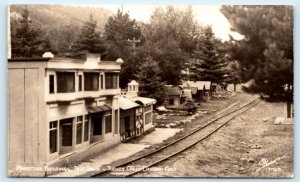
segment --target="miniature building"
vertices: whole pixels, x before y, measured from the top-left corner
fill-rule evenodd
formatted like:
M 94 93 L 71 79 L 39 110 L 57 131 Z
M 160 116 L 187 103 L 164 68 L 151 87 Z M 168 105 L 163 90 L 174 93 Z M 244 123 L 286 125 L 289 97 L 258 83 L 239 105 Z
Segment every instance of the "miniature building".
M 140 105 L 132 101 L 131 100 L 121 96 L 118 101 L 118 102 L 120 109 L 120 132 L 121 140 L 124 141 L 125 141 L 136 136 L 136 122 L 140 122 L 140 119 L 137 119 L 138 114 L 141 115 L 141 112 L 139 112 L 141 107 Z
M 122 142 L 127 140 L 140 135 L 146 132 L 150 131 L 154 129 L 153 122 L 153 106 L 156 102 L 156 100 L 151 98 L 142 97 L 138 96 L 139 84 L 133 79 L 128 85 L 128 91 L 121 94 L 123 95 L 119 98 L 120 114 L 120 133 Z
M 243 92 L 242 89 L 242 88 L 241 84 L 228 84 L 227 88 L 226 89 L 227 91 L 236 92 Z
M 10 175 L 21 176 L 19 175 L 44 176 L 46 171 L 18 171 L 17 166 L 30 167 L 57 166 L 66 166 L 71 163 L 104 151 L 117 144 L 120 143 L 119 124 L 119 112 L 118 99 L 120 94 L 119 83 L 119 74 L 121 67 L 121 63 L 109 61 L 100 61 L 100 55 L 94 54 L 88 54 L 86 60 L 73 59 L 67 58 L 42 58 L 8 59 L 8 90 L 9 98 L 8 111 L 9 129 L 8 133 L 9 139 L 8 145 L 9 171 Z
M 184 102 L 184 97 L 182 95 L 182 91 L 177 87 L 170 85 L 166 85 L 165 88 L 167 97 L 165 98 L 167 98 L 165 104 L 166 102 L 166 108 L 172 109 L 180 107 Z
M 192 97 L 198 99 L 208 100 L 209 98 L 209 92 L 211 89 L 211 82 L 209 81 L 185 81 L 183 84 L 183 88 L 186 89 L 191 89 L 192 91 Z

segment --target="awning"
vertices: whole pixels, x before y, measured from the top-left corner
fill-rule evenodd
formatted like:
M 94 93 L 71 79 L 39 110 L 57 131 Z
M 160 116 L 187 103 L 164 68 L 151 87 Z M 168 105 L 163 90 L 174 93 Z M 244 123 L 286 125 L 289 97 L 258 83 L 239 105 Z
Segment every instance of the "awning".
M 155 104 L 156 102 L 156 100 L 151 98 L 141 97 L 136 97 L 132 98 L 129 98 L 134 101 L 138 101 L 142 103 L 144 105 Z
M 133 108 L 140 106 L 140 105 L 134 102 L 129 99 L 122 97 L 121 96 L 118 100 L 118 104 L 121 109 L 124 110 L 130 109 Z
M 91 106 L 87 107 L 88 112 L 91 113 L 96 113 L 100 112 L 111 111 L 111 107 L 107 105 L 104 105 L 100 106 Z

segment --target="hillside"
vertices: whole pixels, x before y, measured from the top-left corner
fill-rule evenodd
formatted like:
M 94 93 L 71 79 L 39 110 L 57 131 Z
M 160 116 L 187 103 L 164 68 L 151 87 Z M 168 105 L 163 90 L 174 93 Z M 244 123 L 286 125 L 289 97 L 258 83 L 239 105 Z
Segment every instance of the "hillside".
M 104 31 L 104 27 L 109 17 L 113 14 L 110 10 L 104 9 L 100 7 L 77 6 L 55 5 L 42 5 L 34 4 L 30 5 L 10 5 L 11 19 L 11 28 L 12 34 L 18 25 L 18 20 L 21 16 L 23 9 L 27 6 L 30 16 L 32 20 L 33 26 L 40 28 L 45 31 L 50 40 L 51 45 L 54 50 L 51 50 L 57 54 L 62 54 L 68 52 L 69 48 L 76 38 L 80 30 L 81 26 L 88 18 L 90 14 L 92 14 L 98 25 L 97 29 L 100 33 Z

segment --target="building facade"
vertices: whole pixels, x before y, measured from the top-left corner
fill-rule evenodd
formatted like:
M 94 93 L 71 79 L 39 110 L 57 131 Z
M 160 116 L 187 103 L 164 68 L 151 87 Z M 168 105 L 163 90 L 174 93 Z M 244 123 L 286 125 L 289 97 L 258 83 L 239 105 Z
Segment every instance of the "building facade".
M 175 109 L 180 107 L 185 101 L 185 97 L 183 95 L 183 91 L 178 87 L 170 85 L 166 85 L 165 87 L 166 93 L 166 98 L 165 105 L 167 109 Z
M 142 97 L 138 96 L 139 88 L 139 84 L 133 79 L 128 85 L 128 90 L 122 94 L 123 95 L 119 98 L 120 114 L 120 133 L 122 141 L 126 141 L 130 139 L 140 135 L 154 130 L 153 119 L 153 106 L 156 102 L 156 100 L 151 98 Z
M 190 89 L 192 94 L 192 97 L 195 99 L 205 100 L 209 100 L 210 98 L 209 94 L 211 90 L 212 85 L 210 81 L 185 81 L 182 86 L 184 90 L 185 89 Z
M 100 61 L 100 55 L 94 54 L 88 54 L 85 60 L 62 58 L 46 58 L 12 59 L 8 60 L 8 129 L 8 173 L 12 176 L 43 176 L 50 171 L 40 170 L 36 171 L 28 170 L 21 170 L 27 167 L 35 167 L 56 166 L 65 166 L 100 153 L 119 143 L 120 143 L 120 128 L 119 123 L 120 113 L 118 101 L 121 92 L 119 86 L 119 73 L 121 68 L 122 60 L 112 61 Z

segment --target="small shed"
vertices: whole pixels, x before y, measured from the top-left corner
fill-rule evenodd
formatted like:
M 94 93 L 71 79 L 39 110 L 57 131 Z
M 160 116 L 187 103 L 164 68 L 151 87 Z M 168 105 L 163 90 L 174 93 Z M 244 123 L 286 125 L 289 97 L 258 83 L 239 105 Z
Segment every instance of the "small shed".
M 165 88 L 167 97 L 166 100 L 166 108 L 170 108 L 170 109 L 174 108 L 178 108 L 181 104 L 183 104 L 182 92 L 178 87 L 170 85 L 166 85 Z

